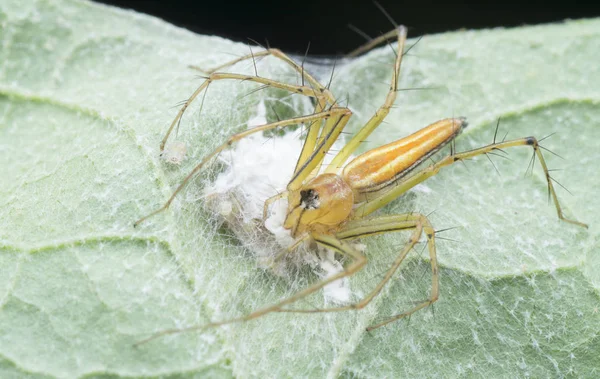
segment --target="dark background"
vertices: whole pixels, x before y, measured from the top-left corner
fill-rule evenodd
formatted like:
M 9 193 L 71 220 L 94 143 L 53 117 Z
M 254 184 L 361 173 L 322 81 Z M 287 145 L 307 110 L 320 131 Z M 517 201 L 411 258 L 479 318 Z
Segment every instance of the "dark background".
M 278 1 L 204 0 L 189 1 L 179 0 L 172 1 L 164 0 L 100 0 L 100 2 L 134 10 L 159 17 L 171 23 L 201 34 L 217 35 L 238 41 L 247 42 L 249 37 L 263 44 L 268 40 L 270 45 L 288 52 L 303 53 L 310 40 L 311 46 L 310 51 L 311 55 L 333 55 L 349 51 L 364 42 L 363 38 L 348 28 L 348 23 L 352 24 L 371 36 L 376 36 L 393 28 L 391 24 L 371 0 L 354 1 L 326 0 L 319 1 L 283 0 Z M 557 3 L 528 1 L 488 3 L 482 2 L 453 2 L 437 0 L 379 0 L 381 4 L 397 23 L 408 25 L 410 37 L 465 28 L 470 29 L 527 25 L 560 21 L 566 19 L 594 17 L 600 16 L 600 1 L 588 2 L 575 0 Z

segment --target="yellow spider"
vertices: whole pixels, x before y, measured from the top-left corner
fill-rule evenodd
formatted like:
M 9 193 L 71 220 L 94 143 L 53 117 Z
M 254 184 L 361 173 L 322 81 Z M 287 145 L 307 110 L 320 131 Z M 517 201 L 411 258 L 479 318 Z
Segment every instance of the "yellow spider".
M 429 297 L 408 310 L 367 328 L 372 330 L 409 315 L 437 301 L 439 296 L 438 271 L 434 229 L 425 215 L 414 213 L 368 217 L 373 213 L 446 167 L 456 162 L 505 148 L 520 146 L 532 148 L 546 176 L 548 187 L 559 217 L 563 221 L 584 227 L 588 226 L 564 216 L 536 137 L 528 137 L 495 143 L 479 148 L 462 152 L 453 151 L 436 163 L 426 166 L 424 162 L 444 146 L 453 141 L 467 124 L 465 117 L 442 119 L 406 137 L 366 152 L 347 162 L 359 146 L 385 119 L 396 99 L 400 70 L 406 42 L 406 27 L 401 26 L 349 54 L 360 54 L 390 38 L 397 38 L 397 53 L 389 92 L 384 103 L 364 126 L 346 143 L 324 170 L 320 169 L 324 158 L 352 116 L 350 109 L 340 106 L 331 92 L 285 54 L 274 48 L 247 55 L 208 71 L 211 75 L 189 98 L 175 117 L 160 145 L 161 153 L 171 133 L 189 106 L 212 82 L 220 80 L 240 80 L 253 82 L 314 98 L 316 102 L 315 113 L 261 125 L 233 135 L 198 164 L 187 176 L 164 205 L 136 222 L 135 227 L 148 218 L 167 209 L 180 191 L 211 159 L 234 143 L 252 134 L 283 127 L 301 124 L 308 125 L 306 139 L 286 191 L 267 200 L 264 207 L 265 218 L 270 204 L 281 198 L 288 198 L 287 215 L 284 226 L 295 240 L 294 244 L 281 254 L 290 254 L 305 241 L 312 241 L 351 259 L 344 270 L 322 280 L 273 305 L 260 309 L 241 317 L 180 329 L 165 330 L 142 342 L 167 334 L 203 329 L 252 319 L 274 312 L 296 312 L 303 313 L 334 312 L 364 308 L 385 286 L 423 234 L 426 238 L 432 274 L 431 289 Z M 291 309 L 286 307 L 337 280 L 353 275 L 367 264 L 367 258 L 347 241 L 373 235 L 404 230 L 413 230 L 411 236 L 378 284 L 360 300 L 352 304 L 320 309 Z M 302 85 L 293 85 L 257 76 L 216 72 L 236 63 L 263 56 L 273 56 L 288 64 L 302 76 Z

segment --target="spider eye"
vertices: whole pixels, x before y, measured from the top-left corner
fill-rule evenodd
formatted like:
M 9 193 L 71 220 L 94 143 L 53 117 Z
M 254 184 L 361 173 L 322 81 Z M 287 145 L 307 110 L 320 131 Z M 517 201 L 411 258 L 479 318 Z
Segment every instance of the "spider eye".
M 300 202 L 300 206 L 301 208 L 310 210 L 319 208 L 320 204 L 318 192 L 312 189 L 308 190 L 302 190 L 300 193 L 301 197 Z

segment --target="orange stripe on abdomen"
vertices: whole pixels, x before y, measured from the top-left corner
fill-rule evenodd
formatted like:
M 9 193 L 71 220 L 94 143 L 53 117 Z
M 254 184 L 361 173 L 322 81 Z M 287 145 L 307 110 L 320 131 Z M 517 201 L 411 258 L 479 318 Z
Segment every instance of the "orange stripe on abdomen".
M 355 193 L 370 192 L 381 188 L 403 176 L 425 159 L 430 156 L 455 137 L 466 124 L 465 118 L 452 118 L 438 121 L 404 138 L 364 153 L 356 158 L 346 165 L 343 171 L 343 177 Z

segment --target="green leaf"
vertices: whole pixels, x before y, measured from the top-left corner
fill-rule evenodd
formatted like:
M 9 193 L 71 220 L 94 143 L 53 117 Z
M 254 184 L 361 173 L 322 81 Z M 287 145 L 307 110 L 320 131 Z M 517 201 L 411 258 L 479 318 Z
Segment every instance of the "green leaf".
M 508 151 L 511 161 L 493 157 L 500 176 L 485 158 L 450 167 L 386 209 L 386 213 L 414 210 L 429 214 L 436 228 L 459 227 L 440 235 L 457 241 L 438 241 L 442 293 L 433 313 L 431 308 L 368 334 L 363 329 L 378 319 L 403 311 L 426 295 L 430 284 L 427 255 L 416 252 L 387 290 L 363 311 L 321 315 L 275 314 L 250 322 L 204 332 L 168 336 L 134 348 L 132 344 L 160 330 L 218 320 L 272 303 L 295 287 L 258 268 L 255 260 L 226 229 L 216 229 L 211 215 L 203 209 L 199 191 L 207 174 L 187 189 L 169 211 L 134 230 L 131 223 L 161 204 L 197 161 L 247 121 L 259 100 L 282 95 L 276 91 L 245 94 L 257 87 L 249 83 L 218 83 L 210 87 L 201 116 L 196 105 L 181 125 L 179 136 L 188 145 L 188 158 L 180 167 L 169 166 L 158 157 L 158 144 L 177 110 L 170 108 L 190 94 L 200 82 L 188 64 L 211 67 L 248 52 L 248 47 L 216 37 L 198 36 L 144 15 L 75 0 L 1 1 L 0 7 L 0 143 L 2 174 L 0 198 L 0 377 L 186 376 L 207 377 L 379 377 L 480 376 L 497 377 L 597 376 L 600 345 L 600 274 L 598 170 L 600 155 L 600 20 L 571 21 L 554 25 L 425 36 L 406 58 L 401 79 L 402 88 L 427 87 L 431 90 L 400 92 L 395 108 L 364 149 L 396 139 L 443 117 L 467 115 L 471 125 L 458 142 L 459 150 L 484 145 L 492 141 L 496 119 L 502 117 L 501 132 L 510 138 L 559 132 L 543 144 L 565 160 L 544 152 L 556 178 L 573 193 L 557 189 L 566 213 L 591 225 L 587 231 L 558 221 L 553 206 L 547 203 L 543 173 L 537 163 L 532 176 L 523 177 L 531 151 L 523 147 Z M 355 114 L 350 128 L 355 131 L 383 101 L 389 86 L 391 52 L 387 46 L 337 68 L 332 89 L 339 99 L 347 97 Z M 354 291 L 367 292 L 407 237 L 399 233 L 365 241 L 372 265 L 350 282 Z M 272 59 L 260 64 L 260 75 L 294 82 L 297 76 Z M 275 101 L 280 116 L 288 117 L 302 110 L 302 101 Z M 252 64 L 235 66 L 252 74 Z

